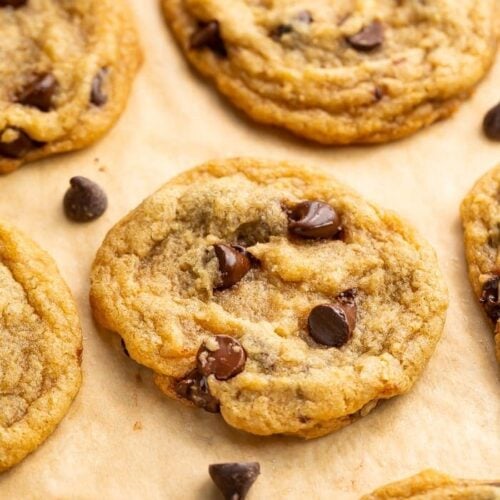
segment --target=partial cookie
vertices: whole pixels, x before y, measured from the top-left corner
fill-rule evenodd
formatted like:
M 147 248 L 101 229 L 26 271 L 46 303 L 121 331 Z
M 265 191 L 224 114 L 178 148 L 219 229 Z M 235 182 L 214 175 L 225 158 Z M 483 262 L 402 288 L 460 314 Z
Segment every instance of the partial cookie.
M 309 1 L 297 0 L 266 2 L 245 0 L 162 0 L 165 16 L 174 34 L 189 60 L 200 72 L 214 81 L 220 91 L 255 120 L 287 128 L 298 135 L 326 144 L 365 143 L 383 142 L 404 137 L 437 120 L 450 115 L 471 92 L 490 67 L 496 50 L 495 27 L 496 11 L 495 0 L 437 0 L 430 2 L 384 0 L 380 1 L 324 0 Z
M 80 386 L 81 374 L 82 336 L 75 303 L 53 260 L 33 242 L 9 225 L 0 222 L 0 358 L 0 472 L 13 466 L 38 447 L 54 430 L 66 413 Z
M 401 500 L 405 499 L 438 500 L 448 499 L 452 500 L 500 500 L 500 480 L 496 481 L 484 481 L 460 480 L 433 470 L 426 470 L 410 478 L 394 483 L 385 486 L 375 491 L 371 494 L 363 496 L 361 500 Z
M 475 292 L 487 315 L 495 327 L 496 355 L 500 363 L 500 302 L 499 298 L 500 276 L 500 166 L 497 166 L 480 179 L 462 203 L 461 211 L 464 229 L 466 255 L 469 267 L 469 276 Z
M 448 297 L 432 248 L 397 216 L 371 204 L 324 173 L 284 162 L 236 159 L 210 162 L 174 178 L 111 229 L 97 255 L 92 271 L 91 300 L 96 320 L 107 329 L 120 333 L 132 358 L 157 372 L 157 383 L 167 395 L 215 413 L 219 411 L 230 425 L 257 434 L 266 435 L 278 433 L 314 437 L 336 430 L 372 410 L 379 401 L 408 391 L 424 368 L 442 333 Z
M 53 154 L 82 148 L 96 141 L 110 129 L 125 107 L 135 74 L 140 63 L 141 55 L 131 13 L 124 0 L 76 0 L 69 2 L 50 0 L 8 0 L 0 2 L 0 133 L 0 173 L 12 171 L 24 163 Z

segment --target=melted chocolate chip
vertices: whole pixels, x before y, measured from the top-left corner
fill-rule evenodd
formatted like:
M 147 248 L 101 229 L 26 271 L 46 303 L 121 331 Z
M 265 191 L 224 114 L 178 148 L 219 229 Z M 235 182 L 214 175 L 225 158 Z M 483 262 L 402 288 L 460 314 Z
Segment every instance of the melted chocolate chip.
M 341 230 L 341 224 L 340 219 L 333 207 L 326 203 L 318 201 L 305 201 L 298 204 L 287 212 L 289 220 L 288 227 L 290 233 L 301 238 L 316 239 L 320 238 L 327 239 L 337 237 Z
M 0 7 L 11 7 L 18 8 L 23 6 L 26 5 L 28 0 L 0 0 Z
M 500 141 L 500 103 L 490 109 L 483 120 L 483 130 L 486 136 L 491 140 Z
M 232 463 L 212 464 L 208 467 L 210 476 L 217 487 L 222 493 L 225 500 L 244 500 L 248 492 L 260 473 L 260 465 L 256 462 L 250 463 Z
M 27 155 L 30 151 L 39 147 L 43 146 L 43 143 L 34 140 L 29 137 L 26 133 L 21 130 L 16 130 L 18 136 L 13 140 L 9 142 L 0 142 L 0 155 L 10 158 L 14 159 L 18 159 L 23 157 Z
M 67 191 L 64 197 L 63 204 L 65 212 L 68 218 L 77 222 L 88 222 L 96 219 L 102 215 L 107 208 L 107 197 L 103 190 L 94 182 L 84 177 L 77 176 L 70 179 L 70 187 Z
M 195 369 L 189 373 L 186 377 L 175 384 L 175 392 L 180 396 L 190 401 L 195 405 L 211 413 L 218 413 L 220 410 L 220 406 L 219 402 L 215 397 L 211 395 L 206 378 Z
M 218 261 L 221 283 L 216 289 L 221 290 L 231 287 L 237 283 L 247 274 L 251 267 L 251 260 L 250 256 L 242 246 L 219 244 L 214 246 L 214 250 Z
M 325 304 L 316 306 L 310 313 L 308 320 L 308 328 L 310 336 L 318 343 L 330 347 L 340 348 L 350 339 L 356 324 L 357 306 L 355 300 L 357 292 L 353 289 L 342 293 L 337 298 L 338 303 L 334 304 Z
M 52 108 L 53 97 L 56 92 L 58 87 L 58 83 L 55 77 L 49 73 L 45 73 L 35 77 L 19 94 L 16 100 L 21 104 L 39 109 L 40 111 L 47 112 Z
M 209 341 L 201 346 L 197 355 L 197 369 L 200 374 L 206 377 L 213 375 L 219 380 L 227 380 L 242 372 L 245 366 L 246 360 L 246 353 L 239 341 L 227 335 L 220 335 L 210 338 Z M 208 343 L 214 343 L 215 345 L 208 347 Z
M 499 288 L 500 286 L 500 275 L 496 275 L 484 283 L 483 287 L 482 294 L 480 301 L 484 308 L 486 313 L 490 318 L 493 322 L 497 322 L 500 318 Z
M 90 102 L 94 105 L 100 107 L 106 104 L 108 97 L 103 89 L 103 84 L 108 72 L 108 68 L 101 68 L 98 73 L 94 77 L 91 85 L 91 89 Z
M 205 23 L 200 22 L 197 30 L 191 35 L 190 42 L 190 49 L 197 50 L 208 48 L 221 57 L 227 57 L 227 51 L 220 33 L 220 26 L 218 20 L 213 20 Z
M 270 35 L 274 40 L 279 40 L 284 35 L 292 32 L 294 27 L 290 24 L 279 24 L 271 30 Z
M 346 38 L 347 42 L 355 49 L 359 51 L 370 51 L 380 46 L 384 40 L 384 31 L 382 23 L 379 21 L 373 21 L 372 23 L 364 27 L 361 31 L 356 34 Z

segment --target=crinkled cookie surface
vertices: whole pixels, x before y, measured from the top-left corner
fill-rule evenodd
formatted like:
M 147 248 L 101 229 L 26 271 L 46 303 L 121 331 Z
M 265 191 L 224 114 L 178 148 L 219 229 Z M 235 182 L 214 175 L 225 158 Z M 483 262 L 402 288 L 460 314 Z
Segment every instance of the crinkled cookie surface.
M 174 178 L 122 220 L 109 233 L 97 255 L 92 272 L 91 301 L 96 319 L 102 326 L 121 335 L 132 358 L 156 372 L 158 385 L 170 396 L 220 413 L 230 425 L 261 435 L 280 433 L 316 437 L 334 430 L 369 412 L 378 402 L 409 390 L 432 354 L 443 329 L 448 295 L 432 248 L 395 215 L 371 204 L 324 173 L 283 162 L 236 159 L 210 162 Z M 318 208 L 317 212 L 296 218 L 296 209 Z
M 496 50 L 496 0 L 437 0 L 430 2 L 407 0 L 339 0 L 199 0 L 162 0 L 165 16 L 176 38 L 192 64 L 215 83 L 220 91 L 255 120 L 287 128 L 300 136 L 327 144 L 384 142 L 405 136 L 453 112 L 461 101 L 465 99 L 488 70 Z
M 7 224 L 0 224 L 0 471 L 13 466 L 34 450 L 50 435 L 66 413 L 80 386 L 81 378 L 82 335 L 74 301 L 51 258 L 29 239 Z
M 134 77 L 141 60 L 141 54 L 130 11 L 124 0 L 5 0 L 0 3 L 0 129 L 0 172 L 10 172 L 23 163 L 56 153 L 82 148 L 99 139 L 115 122 L 125 107 Z

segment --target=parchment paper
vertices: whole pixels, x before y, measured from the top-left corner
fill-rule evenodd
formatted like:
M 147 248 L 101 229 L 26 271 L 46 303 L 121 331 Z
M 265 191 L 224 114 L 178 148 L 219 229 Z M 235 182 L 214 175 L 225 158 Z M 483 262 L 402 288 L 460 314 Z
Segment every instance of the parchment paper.
M 99 143 L 85 151 L 39 162 L 0 179 L 0 216 L 17 224 L 53 255 L 77 299 L 84 331 L 84 385 L 68 415 L 51 438 L 39 450 L 9 472 L 0 475 L 0 499 L 219 499 L 207 475 L 209 462 L 259 460 L 263 471 L 249 496 L 254 499 L 354 499 L 380 485 L 412 474 L 428 466 L 460 476 L 476 478 L 500 478 L 500 386 L 491 331 L 473 296 L 467 280 L 458 210 L 460 201 L 476 179 L 500 160 L 500 144 L 486 141 L 479 130 L 484 112 L 499 100 L 500 64 L 496 66 L 474 95 L 454 117 L 401 142 L 377 147 L 343 148 L 320 147 L 298 140 L 287 134 L 252 123 L 224 102 L 212 88 L 190 71 L 165 26 L 156 0 L 133 0 L 146 58 L 126 112 L 115 129 Z M 435 245 L 449 286 L 451 303 L 444 336 L 426 371 L 411 393 L 382 405 L 369 416 L 330 436 L 309 442 L 287 438 L 257 438 L 229 428 L 220 417 L 190 409 L 164 398 L 152 383 L 148 372 L 124 356 L 115 337 L 99 333 L 92 321 L 88 301 L 88 277 L 92 259 L 107 230 L 139 202 L 175 174 L 208 159 L 239 155 L 294 159 L 325 168 L 370 199 L 396 211 L 413 223 Z M 71 224 L 64 218 L 60 204 L 70 176 L 85 175 L 100 183 L 109 194 L 110 208 L 100 220 L 87 225 Z

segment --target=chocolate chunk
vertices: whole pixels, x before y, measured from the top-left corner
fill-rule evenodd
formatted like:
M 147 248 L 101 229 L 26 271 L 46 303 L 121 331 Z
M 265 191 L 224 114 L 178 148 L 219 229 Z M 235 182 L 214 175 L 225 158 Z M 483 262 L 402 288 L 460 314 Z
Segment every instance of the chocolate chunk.
M 91 89 L 90 102 L 94 105 L 100 107 L 106 104 L 108 97 L 104 91 L 103 86 L 106 75 L 107 77 L 108 69 L 106 68 L 101 68 L 98 73 L 94 77 L 91 85 Z
M 302 238 L 316 239 L 319 238 L 329 239 L 339 235 L 341 229 L 341 224 L 340 219 L 333 207 L 326 203 L 318 201 L 305 201 L 298 204 L 287 212 L 289 220 L 288 226 L 289 232 Z
M 250 256 L 242 246 L 235 245 L 216 244 L 214 247 L 215 254 L 217 258 L 219 266 L 221 284 L 216 289 L 221 290 L 231 287 L 237 283 L 247 274 L 251 267 L 251 260 Z
M 356 324 L 357 306 L 355 300 L 356 294 L 356 290 L 348 290 L 337 297 L 338 304 L 325 304 L 316 306 L 310 313 L 308 320 L 308 327 L 310 336 L 318 343 L 330 347 L 340 348 L 350 339 Z
M 29 137 L 26 133 L 21 130 L 17 129 L 16 130 L 12 129 L 12 131 L 16 133 L 16 138 L 9 142 L 0 142 L 0 155 L 10 158 L 17 159 L 21 158 L 25 156 L 32 150 L 37 148 L 43 146 L 43 143 L 34 140 Z
M 373 21 L 372 23 L 364 27 L 361 31 L 356 34 L 346 38 L 347 42 L 355 49 L 359 51 L 370 51 L 380 46 L 384 40 L 384 31 L 382 23 L 379 21 Z
M 227 380 L 242 372 L 245 366 L 246 360 L 246 352 L 240 343 L 234 338 L 224 335 L 218 335 L 207 340 L 200 348 L 197 355 L 197 369 L 200 374 L 206 377 L 213 375 L 219 380 Z
M 260 464 L 255 461 L 250 463 L 229 463 L 213 464 L 209 465 L 209 474 L 215 484 L 222 493 L 225 500 L 244 500 L 248 492 L 260 473 Z
M 195 369 L 189 373 L 186 377 L 175 384 L 175 392 L 180 396 L 190 401 L 198 407 L 203 409 L 211 413 L 218 413 L 220 410 L 220 405 L 218 400 L 211 395 L 206 378 Z
M 496 275 L 484 283 L 483 287 L 482 294 L 480 301 L 484 308 L 487 314 L 493 322 L 497 322 L 500 318 L 499 288 L 500 286 L 500 275 Z
M 313 17 L 310 11 L 306 10 L 305 10 L 298 12 L 295 18 L 299 21 L 304 23 L 309 24 L 313 22 Z
M 190 42 L 190 49 L 196 50 L 208 48 L 221 57 L 227 57 L 227 51 L 220 33 L 220 26 L 218 20 L 213 20 L 208 22 L 200 22 L 197 30 L 191 35 Z
M 290 33 L 293 31 L 293 26 L 290 24 L 279 24 L 271 30 L 270 35 L 274 40 L 280 40 L 283 35 Z
M 84 177 L 78 176 L 70 179 L 70 187 L 67 191 L 64 197 L 63 204 L 65 212 L 68 218 L 77 222 L 86 222 L 94 220 L 101 216 L 107 208 L 107 197 L 103 190 L 94 182 Z
M 490 109 L 483 120 L 483 130 L 486 136 L 491 140 L 500 141 L 500 103 Z
M 18 8 L 23 6 L 26 5 L 28 0 L 0 0 L 0 7 L 11 7 Z
M 26 106 L 34 107 L 44 112 L 48 112 L 52 107 L 53 97 L 56 92 L 58 87 L 58 83 L 55 77 L 49 73 L 45 73 L 40 75 L 35 76 L 31 82 L 21 91 L 17 97 L 17 102 Z

